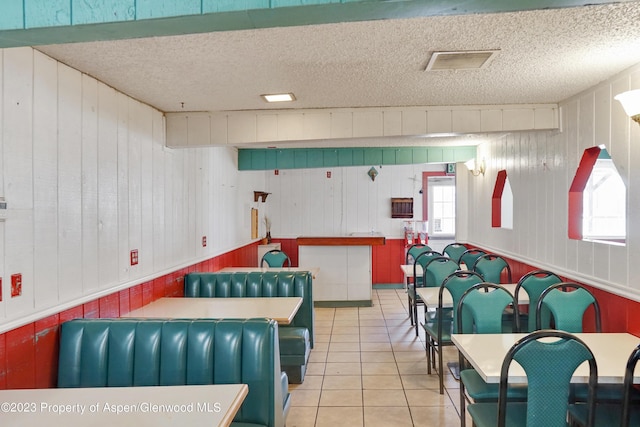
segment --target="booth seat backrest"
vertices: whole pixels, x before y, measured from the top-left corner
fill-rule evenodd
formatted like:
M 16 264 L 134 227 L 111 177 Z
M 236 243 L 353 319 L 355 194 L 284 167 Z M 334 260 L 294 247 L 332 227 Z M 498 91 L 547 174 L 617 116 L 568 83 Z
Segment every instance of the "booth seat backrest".
M 301 297 L 303 301 L 290 326 L 305 327 L 309 330 L 311 348 L 314 344 L 314 314 L 312 290 L 312 276 L 310 272 L 304 271 L 280 271 L 276 272 L 248 272 L 226 273 L 197 272 L 186 274 L 184 282 L 184 297 Z
M 58 387 L 97 387 L 225 384 L 242 383 L 248 385 L 249 393 L 233 421 L 242 423 L 253 423 L 273 427 L 284 426 L 283 402 L 277 324 L 273 320 L 265 319 L 224 320 L 202 319 L 168 320 L 160 319 L 78 319 L 63 323 L 61 328 L 58 375 Z

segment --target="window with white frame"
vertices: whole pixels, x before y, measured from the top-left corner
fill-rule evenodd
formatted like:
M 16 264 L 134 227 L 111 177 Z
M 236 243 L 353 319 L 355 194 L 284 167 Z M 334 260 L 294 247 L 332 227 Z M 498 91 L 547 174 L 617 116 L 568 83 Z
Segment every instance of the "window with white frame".
M 611 241 L 622 243 L 626 240 L 626 187 L 606 149 L 603 149 L 594 166 L 583 191 L 583 212 L 582 223 L 583 239 Z
M 429 190 L 429 216 L 429 236 L 434 237 L 450 237 L 455 235 L 455 179 L 452 177 L 430 177 L 428 186 Z

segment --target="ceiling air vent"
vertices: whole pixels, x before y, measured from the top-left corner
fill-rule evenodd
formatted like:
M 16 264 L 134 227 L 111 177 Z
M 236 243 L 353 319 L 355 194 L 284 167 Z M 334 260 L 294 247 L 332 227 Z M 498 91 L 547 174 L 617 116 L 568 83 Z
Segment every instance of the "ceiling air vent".
M 460 70 L 482 69 L 486 67 L 493 59 L 498 50 L 486 50 L 482 51 L 469 51 L 447 52 L 434 52 L 431 57 L 426 67 L 425 71 Z

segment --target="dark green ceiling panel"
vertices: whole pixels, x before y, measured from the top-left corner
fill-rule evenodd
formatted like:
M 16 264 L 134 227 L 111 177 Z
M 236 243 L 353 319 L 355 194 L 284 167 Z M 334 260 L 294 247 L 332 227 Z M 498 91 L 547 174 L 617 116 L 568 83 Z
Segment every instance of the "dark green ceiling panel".
M 238 170 L 247 170 L 260 169 L 253 166 L 252 159 L 253 155 L 253 151 L 245 150 L 238 150 Z
M 324 166 L 324 157 L 323 150 L 319 149 L 309 149 L 307 157 L 308 161 L 307 167 L 312 168 L 319 168 Z
M 444 162 L 443 150 L 441 147 L 437 147 L 430 150 L 429 149 L 428 156 L 428 162 L 431 163 L 440 163 Z
M 338 154 L 337 150 L 332 148 L 333 149 L 325 149 L 324 152 L 324 163 L 323 167 L 337 167 L 338 165 Z
M 255 166 L 255 167 L 259 167 L 267 170 L 267 166 L 266 157 L 268 153 L 255 151 L 256 152 L 252 152 L 251 159 L 251 164 Z
M 399 150 L 396 155 L 396 164 L 409 164 L 413 163 L 413 150 Z
M 295 153 L 294 162 L 294 168 L 307 168 L 308 166 L 308 151 L 306 150 L 295 150 L 294 153 Z
M 434 16 L 458 15 L 583 6 L 589 4 L 616 3 L 610 0 L 411 0 L 396 1 L 376 0 L 270 0 L 137 0 L 1 0 L 0 5 L 0 47 L 35 46 L 35 45 L 166 36 L 183 34 L 333 23 Z
M 278 154 L 276 151 L 266 150 L 265 155 L 265 169 L 270 170 L 278 169 Z
M 364 154 L 365 150 L 363 149 L 359 149 L 355 148 L 357 149 L 352 149 L 352 153 L 353 153 L 352 157 L 353 161 L 353 166 L 361 166 L 365 164 L 364 161 Z
M 415 148 L 411 150 L 412 156 L 412 163 L 416 164 L 419 163 L 427 163 L 428 161 L 428 150 L 424 148 L 420 147 L 422 148 Z
M 455 162 L 464 162 L 472 158 L 476 158 L 476 147 L 474 146 L 467 146 L 465 147 L 456 147 L 455 154 Z
M 305 168 L 320 168 L 381 165 L 396 165 L 434 163 L 446 163 L 463 162 L 476 157 L 476 146 L 462 146 L 460 147 L 425 147 L 347 148 L 277 149 L 238 149 L 238 170 L 300 169 Z
M 291 169 L 295 168 L 295 155 L 294 157 L 295 150 L 277 150 L 277 169 Z
M 387 148 L 382 150 L 382 153 L 383 159 L 381 164 L 398 164 L 397 157 L 398 152 L 399 154 L 399 149 L 391 148 Z
M 382 148 L 366 148 L 364 154 L 364 159 L 365 165 L 372 165 L 376 164 L 380 165 L 383 163 Z
M 353 165 L 353 151 L 351 150 L 346 149 L 342 149 L 338 151 L 338 166 L 349 166 Z

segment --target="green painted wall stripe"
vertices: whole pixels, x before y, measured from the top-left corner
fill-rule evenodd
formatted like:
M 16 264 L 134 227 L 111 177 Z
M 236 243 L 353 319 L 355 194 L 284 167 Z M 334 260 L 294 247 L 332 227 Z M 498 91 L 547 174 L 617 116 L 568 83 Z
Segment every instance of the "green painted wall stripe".
M 0 47 L 34 46 L 38 45 L 90 41 L 128 39 L 132 38 L 209 32 L 386 19 L 398 19 L 425 16 L 457 15 L 582 6 L 589 4 L 615 3 L 610 0 L 433 0 L 411 0 L 397 1 L 375 0 L 134 0 L 1 0 L 0 5 Z
M 321 168 L 372 165 L 401 165 L 431 163 L 448 163 L 463 162 L 476 157 L 476 146 L 461 146 L 457 147 L 421 147 L 343 148 L 257 149 L 238 149 L 238 170 L 302 169 L 311 168 Z

